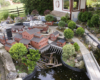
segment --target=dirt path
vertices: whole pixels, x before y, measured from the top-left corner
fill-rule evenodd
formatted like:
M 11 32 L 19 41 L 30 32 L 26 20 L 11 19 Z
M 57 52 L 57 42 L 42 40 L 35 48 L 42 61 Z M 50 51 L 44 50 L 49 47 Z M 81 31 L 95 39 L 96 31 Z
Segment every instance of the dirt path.
M 3 64 L 0 57 L 0 80 L 6 80 L 5 71 L 4 66 L 3 68 Z

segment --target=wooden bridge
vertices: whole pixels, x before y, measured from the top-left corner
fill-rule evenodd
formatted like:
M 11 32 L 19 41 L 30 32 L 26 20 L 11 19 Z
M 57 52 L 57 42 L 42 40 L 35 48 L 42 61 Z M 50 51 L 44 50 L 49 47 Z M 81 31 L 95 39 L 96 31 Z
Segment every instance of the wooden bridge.
M 73 37 L 73 41 L 78 43 L 80 47 L 81 53 L 82 53 L 85 64 L 85 65 L 87 69 L 88 75 L 89 73 L 90 80 L 100 80 L 100 67 L 94 57 L 91 52 L 87 50 L 87 48 L 78 40 L 80 39 L 74 38 Z

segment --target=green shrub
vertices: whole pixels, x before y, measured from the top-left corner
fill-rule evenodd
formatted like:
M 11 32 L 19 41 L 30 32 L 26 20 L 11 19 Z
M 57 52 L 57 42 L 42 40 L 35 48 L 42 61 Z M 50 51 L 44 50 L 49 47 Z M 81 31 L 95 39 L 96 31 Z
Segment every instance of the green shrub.
M 10 14 L 10 16 L 14 21 L 14 17 L 18 17 L 17 16 L 16 14 Z
M 58 24 L 59 27 L 61 28 L 65 27 L 65 22 L 64 21 L 60 21 Z
M 76 28 L 76 23 L 73 21 L 72 21 L 68 23 L 68 27 L 73 30 L 74 29 Z
M 82 21 L 81 17 L 82 17 L 83 12 L 80 12 L 78 15 L 78 20 L 81 21 Z
M 65 38 L 69 39 L 73 38 L 74 34 L 74 32 L 70 29 L 66 29 L 65 31 L 64 29 L 64 34 Z
M 51 21 L 55 20 L 54 19 L 54 16 L 50 14 L 49 14 L 45 16 L 45 20 L 50 22 Z
M 78 29 L 77 27 L 76 34 L 79 34 L 77 35 L 82 36 L 84 34 L 85 30 L 81 27 L 79 27 Z
M 84 12 L 81 17 L 82 22 L 86 22 L 88 18 L 88 12 Z
M 67 19 L 68 21 L 69 18 L 69 14 L 67 12 L 65 16 Z
M 38 14 L 38 11 L 36 9 L 32 11 L 31 14 L 31 15 L 35 15 L 34 16 Z
M 73 45 L 71 44 L 65 44 L 67 45 L 63 46 L 63 52 L 62 57 L 64 60 L 68 60 L 66 59 L 69 58 L 74 54 L 75 54 L 75 49 Z
M 73 20 L 69 20 L 68 19 L 67 24 L 72 21 Z
M 80 48 L 78 44 L 75 42 L 74 45 L 75 51 L 79 51 Z
M 9 12 L 7 11 L 5 11 L 1 14 L 3 14 L 3 19 L 7 20 L 6 19 L 8 18 L 9 14 Z
M 92 17 L 93 16 L 92 12 L 88 12 L 87 16 L 88 14 L 87 20 L 90 20 Z
M 63 16 L 62 18 L 61 16 L 61 21 L 67 22 L 68 19 L 67 18 Z
M 94 14 L 91 19 L 91 24 L 92 22 L 93 26 L 98 26 L 99 22 L 99 15 L 98 14 Z
M 93 23 L 92 25 L 91 20 L 88 20 L 87 24 L 89 27 L 93 27 Z

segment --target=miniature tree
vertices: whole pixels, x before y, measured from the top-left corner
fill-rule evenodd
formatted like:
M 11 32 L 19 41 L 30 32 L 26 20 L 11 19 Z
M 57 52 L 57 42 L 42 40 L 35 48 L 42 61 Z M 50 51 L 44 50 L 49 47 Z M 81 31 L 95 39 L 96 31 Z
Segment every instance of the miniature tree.
M 68 27 L 73 30 L 74 29 L 76 28 L 76 23 L 74 21 L 70 21 L 68 24 Z
M 92 16 L 93 16 L 92 12 L 88 12 L 87 16 L 88 14 L 87 20 L 91 20 Z
M 74 45 L 75 51 L 79 51 L 80 48 L 78 44 L 75 42 Z
M 88 20 L 87 24 L 89 27 L 93 27 L 93 23 L 92 25 L 91 20 Z
M 67 19 L 68 21 L 69 18 L 69 14 L 67 12 L 65 16 Z
M 38 11 L 36 9 L 32 11 L 31 14 L 31 15 L 35 15 L 34 16 L 38 14 Z
M 54 16 L 50 14 L 49 14 L 45 16 L 45 20 L 49 22 L 54 20 Z
M 96 26 L 97 27 L 99 23 L 99 15 L 98 14 L 94 14 L 91 19 L 91 24 L 92 22 L 93 26 Z
M 68 23 L 72 21 L 73 20 L 69 20 L 65 23 L 69 24 Z
M 36 62 L 40 59 L 40 55 L 38 50 L 35 50 L 31 49 L 28 51 L 31 53 L 26 56 L 28 57 L 23 57 L 22 60 L 22 62 L 26 64 L 28 66 L 28 70 L 33 71 L 36 65 Z
M 81 17 L 83 13 L 84 12 L 80 12 L 78 15 L 78 20 L 81 21 L 82 21 Z
M 66 17 L 62 16 L 61 19 L 61 21 L 67 22 L 68 19 Z
M 75 55 L 75 49 L 73 45 L 71 44 L 65 44 L 67 45 L 63 46 L 63 51 L 62 58 L 64 61 L 71 57 L 74 53 Z
M 84 34 L 85 30 L 81 27 L 79 27 L 78 29 L 77 27 L 76 34 L 79 34 L 77 35 L 82 36 Z
M 74 32 L 70 29 L 66 29 L 65 31 L 64 29 L 64 34 L 65 38 L 69 39 L 73 38 L 74 34 Z
M 27 50 L 26 45 L 25 47 L 23 43 L 17 43 L 15 44 L 11 47 L 9 51 L 12 58 L 15 60 L 21 59 L 24 55 L 26 55 L 28 51 Z
M 82 22 L 86 22 L 88 19 L 88 12 L 84 12 L 84 14 L 83 12 L 81 18 Z
M 44 13 L 44 15 L 50 14 L 51 11 L 49 10 L 45 10 Z
M 58 25 L 60 29 L 65 27 L 65 22 L 64 21 L 60 21 L 58 24 Z

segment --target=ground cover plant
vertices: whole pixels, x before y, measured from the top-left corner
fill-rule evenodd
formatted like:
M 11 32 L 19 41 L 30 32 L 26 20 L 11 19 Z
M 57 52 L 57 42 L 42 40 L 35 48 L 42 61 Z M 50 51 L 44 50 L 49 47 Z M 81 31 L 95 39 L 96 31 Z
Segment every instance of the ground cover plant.
M 70 21 L 68 24 L 68 27 L 73 30 L 74 29 L 76 28 L 76 23 L 74 21 Z

